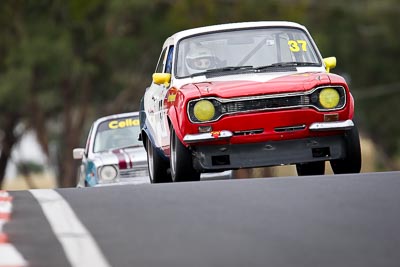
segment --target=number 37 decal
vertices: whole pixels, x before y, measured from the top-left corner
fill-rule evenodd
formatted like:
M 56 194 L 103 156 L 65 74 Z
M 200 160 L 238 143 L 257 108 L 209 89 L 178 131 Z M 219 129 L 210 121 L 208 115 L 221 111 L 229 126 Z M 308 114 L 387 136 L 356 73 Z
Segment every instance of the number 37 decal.
M 304 40 L 289 40 L 288 43 L 289 47 L 292 52 L 307 51 L 307 42 Z

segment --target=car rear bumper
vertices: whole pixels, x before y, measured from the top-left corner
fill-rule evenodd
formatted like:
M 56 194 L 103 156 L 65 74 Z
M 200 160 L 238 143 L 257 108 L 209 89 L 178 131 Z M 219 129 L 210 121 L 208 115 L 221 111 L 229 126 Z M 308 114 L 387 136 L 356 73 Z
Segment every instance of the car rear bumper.
M 344 135 L 336 135 L 332 136 L 315 137 L 300 139 L 242 144 L 231 144 L 211 145 L 193 146 L 193 162 L 195 169 L 203 171 L 260 167 L 274 166 L 310 162 L 331 160 L 344 158 L 346 154 L 345 138 Z

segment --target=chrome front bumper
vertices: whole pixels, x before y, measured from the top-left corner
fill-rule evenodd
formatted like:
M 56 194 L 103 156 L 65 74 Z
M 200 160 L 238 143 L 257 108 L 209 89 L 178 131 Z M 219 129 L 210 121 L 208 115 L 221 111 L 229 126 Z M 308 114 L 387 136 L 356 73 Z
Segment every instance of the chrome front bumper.
M 312 123 L 309 128 L 310 131 L 323 131 L 342 130 L 348 130 L 355 126 L 352 120 L 346 120 L 346 121 L 326 122 L 322 122 Z
M 185 135 L 183 141 L 187 143 L 195 143 L 197 142 L 219 140 L 230 138 L 234 135 L 233 134 L 231 131 L 223 130 L 222 131 L 218 131 L 205 133 L 193 134 L 189 134 Z
M 186 143 L 192 143 L 208 141 L 221 140 L 230 138 L 234 135 L 231 131 L 225 130 L 220 131 L 210 132 L 209 133 L 189 134 L 185 135 L 183 141 Z M 320 122 L 312 123 L 309 127 L 309 131 L 323 131 L 344 130 L 348 130 L 355 126 L 352 120 L 345 120 L 347 121 L 324 122 Z

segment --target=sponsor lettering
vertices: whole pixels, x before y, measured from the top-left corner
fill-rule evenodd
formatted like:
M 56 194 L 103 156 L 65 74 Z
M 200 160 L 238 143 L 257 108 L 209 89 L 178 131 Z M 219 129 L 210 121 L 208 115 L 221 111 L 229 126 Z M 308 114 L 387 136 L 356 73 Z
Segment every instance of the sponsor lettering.
M 115 129 L 129 127 L 135 126 L 139 126 L 139 124 L 140 124 L 138 119 L 127 119 L 123 120 L 116 120 L 110 121 L 108 125 L 110 129 Z
M 212 131 L 211 134 L 211 136 L 215 138 L 215 139 L 219 138 L 219 137 L 221 133 L 221 131 Z
M 176 98 L 176 94 L 172 94 L 168 95 L 168 102 L 174 102 Z

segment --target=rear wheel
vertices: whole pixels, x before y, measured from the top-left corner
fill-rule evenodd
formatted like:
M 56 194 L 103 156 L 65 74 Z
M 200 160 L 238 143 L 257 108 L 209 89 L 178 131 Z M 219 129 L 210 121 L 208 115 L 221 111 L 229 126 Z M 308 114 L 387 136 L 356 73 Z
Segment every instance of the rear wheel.
M 171 182 L 171 177 L 169 173 L 168 172 L 168 162 L 166 161 L 159 155 L 149 139 L 148 137 L 147 140 L 147 155 L 148 165 L 149 175 L 151 183 L 164 183 Z
M 358 130 L 355 125 L 353 128 L 345 133 L 346 145 L 346 156 L 344 159 L 332 160 L 331 165 L 332 169 L 335 174 L 355 173 L 359 173 L 361 169 L 361 151 L 359 135 Z
M 196 171 L 193 167 L 192 156 L 191 151 L 183 145 L 177 136 L 172 126 L 171 127 L 170 136 L 171 140 L 170 142 L 171 154 L 170 158 L 171 170 L 171 177 L 174 182 L 189 181 L 200 181 L 200 173 Z
M 323 175 L 325 172 L 325 162 L 323 161 L 318 161 L 320 162 L 316 162 L 304 163 L 296 164 L 296 169 L 299 176 L 312 175 Z

